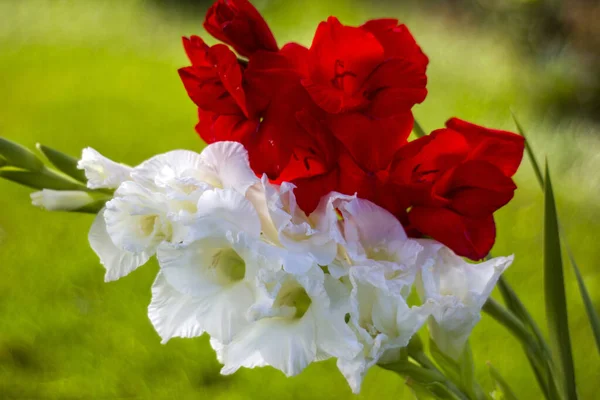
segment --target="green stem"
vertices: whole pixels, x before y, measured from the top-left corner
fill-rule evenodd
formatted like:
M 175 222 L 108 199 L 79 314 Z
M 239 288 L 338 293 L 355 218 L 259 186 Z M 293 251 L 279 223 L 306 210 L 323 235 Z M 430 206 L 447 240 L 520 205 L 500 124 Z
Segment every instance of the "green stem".
M 536 350 L 539 354 L 539 346 L 536 340 L 521 321 L 512 313 L 503 307 L 497 302 L 490 297 L 483 307 L 483 311 L 485 312 L 508 329 L 527 347 Z
M 411 379 L 427 387 L 428 385 L 435 384 L 440 384 L 452 394 L 452 396 L 460 400 L 470 400 L 458 387 L 437 370 L 427 369 L 409 362 L 399 362 L 397 363 L 381 365 L 381 367 L 395 372 L 403 376 Z
M 433 361 L 422 351 L 414 351 L 409 348 L 408 354 L 412 358 L 423 367 L 430 370 L 434 371 L 439 374 L 443 376 L 443 372 L 439 370 Z M 489 398 L 478 382 L 475 382 L 475 392 L 468 395 L 475 399 L 485 399 Z M 460 383 L 454 382 L 457 386 Z M 449 380 L 452 381 L 452 379 Z
M 554 371 L 551 359 L 545 347 L 545 342 L 539 343 L 536 339 L 523 323 L 510 311 L 504 308 L 497 302 L 490 298 L 484 305 L 483 310 L 498 322 L 506 327 L 521 342 L 525 349 L 529 361 L 534 371 L 537 380 L 546 398 L 552 399 L 556 399 L 554 384 Z

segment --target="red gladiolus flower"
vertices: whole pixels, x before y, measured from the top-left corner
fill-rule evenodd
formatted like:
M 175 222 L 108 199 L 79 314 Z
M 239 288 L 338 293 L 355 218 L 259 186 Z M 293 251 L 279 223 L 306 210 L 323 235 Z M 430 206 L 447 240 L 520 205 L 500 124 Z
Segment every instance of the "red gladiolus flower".
M 451 119 L 446 124 L 447 128 L 435 131 L 430 135 L 411 142 L 400 151 L 391 169 L 391 180 L 400 187 L 411 206 L 408 216 L 411 226 L 421 232 L 445 244 L 458 254 L 475 260 L 485 257 L 493 245 L 495 238 L 495 227 L 492 214 L 511 200 L 516 186 L 511 178 L 517 170 L 522 158 L 524 147 L 524 138 L 511 132 L 488 129 L 457 119 Z
M 275 100 L 296 103 L 295 112 L 307 112 L 324 126 L 322 134 L 335 136 L 337 145 L 344 148 L 337 153 L 351 158 L 347 164 L 357 168 L 368 175 L 375 175 L 387 169 L 398 150 L 404 145 L 412 129 L 413 119 L 410 109 L 414 104 L 423 100 L 426 95 L 426 77 L 425 72 L 428 61 L 406 28 L 395 20 L 379 20 L 371 21 L 361 27 L 346 27 L 333 17 L 319 26 L 310 49 L 294 43 L 285 45 L 279 52 L 257 52 L 250 59 L 245 78 L 249 85 L 259 92 L 271 98 L 271 106 Z M 282 131 L 279 136 L 270 138 L 276 147 L 283 148 L 290 153 L 295 153 L 287 147 L 291 141 L 289 132 Z M 346 183 L 343 174 L 338 185 L 351 193 L 358 191 L 357 183 L 350 179 Z M 299 203 L 303 203 L 302 188 L 298 185 Z M 305 178 L 314 177 L 314 171 L 305 172 Z M 294 93 L 282 99 L 281 92 Z M 284 169 L 286 164 L 282 164 L 280 158 L 276 163 Z M 280 180 L 278 173 L 271 178 Z M 312 199 L 306 203 L 317 205 Z
M 334 16 L 319 25 L 310 49 L 291 42 L 279 49 L 265 21 L 247 0 L 218 0 L 207 12 L 205 27 L 216 38 L 231 46 L 249 61 L 242 61 L 225 45 L 208 46 L 197 36 L 183 41 L 192 65 L 179 71 L 187 92 L 198 107 L 199 122 L 195 128 L 207 143 L 224 140 L 240 141 L 248 150 L 251 166 L 258 176 L 266 174 L 273 183 L 290 182 L 296 185 L 295 193 L 298 204 L 305 213 L 312 212 L 323 196 L 332 191 L 358 195 L 383 207 L 396 216 L 412 236 L 429 236 L 447 245 L 458 254 L 478 260 L 488 253 L 495 240 L 493 213 L 513 198 L 516 187 L 511 179 L 520 164 L 524 147 L 523 138 L 513 133 L 489 129 L 456 119 L 448 120 L 445 128 L 412 142 L 407 142 L 414 121 L 411 108 L 425 99 L 428 60 L 406 27 L 394 19 L 371 20 L 359 27 L 344 26 Z
M 248 57 L 259 50 L 274 51 L 278 51 L 278 46 L 267 24 L 260 14 L 248 0 L 217 0 L 208 11 L 204 23 L 204 27 L 212 36 L 221 41 L 232 46 L 240 55 Z
M 372 117 L 383 118 L 402 113 L 424 100 L 427 93 L 425 72 L 428 60 L 403 24 L 398 26 L 397 20 L 373 20 L 360 27 L 343 26 L 335 17 L 331 17 L 319 25 L 307 56 L 308 74 L 301 82 L 313 99 L 321 108 L 329 113 L 336 114 L 349 111 L 360 111 Z
M 249 114 L 242 79 L 242 68 L 235 55 L 227 46 L 219 44 L 210 47 L 200 38 L 195 35 L 189 38 L 183 38 L 184 47 L 193 66 L 179 69 L 179 74 L 188 94 L 197 106 L 203 110 L 221 114 L 243 114 L 248 118 Z

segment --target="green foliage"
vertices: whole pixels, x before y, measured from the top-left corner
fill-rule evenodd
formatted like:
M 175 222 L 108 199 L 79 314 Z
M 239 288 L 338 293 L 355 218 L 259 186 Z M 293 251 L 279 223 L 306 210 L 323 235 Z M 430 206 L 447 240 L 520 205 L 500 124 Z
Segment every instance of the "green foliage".
M 570 262 L 574 270 L 579 290 L 582 297 L 596 343 L 596 348 L 600 353 L 600 318 L 595 308 L 583 278 L 572 251 L 565 237 L 564 231 L 561 229 L 560 233 Z M 526 151 L 535 173 L 536 177 L 541 188 L 544 189 L 544 179 L 538 162 L 529 140 L 525 141 Z M 522 136 L 526 137 L 525 132 L 523 128 L 513 112 L 513 119 L 518 130 Z
M 46 157 L 54 166 L 67 175 L 76 180 L 80 182 L 86 182 L 86 179 L 84 171 L 77 168 L 78 159 L 51 148 L 38 143 L 36 146 L 40 152 L 42 152 Z
M 7 169 L 5 170 L 0 170 L 0 177 L 31 188 L 38 189 L 69 190 L 88 190 L 85 186 L 80 183 L 70 180 L 50 170 L 44 168 L 39 172 L 32 171 L 14 170 Z
M 32 171 L 40 171 L 44 168 L 42 161 L 32 152 L 23 146 L 19 144 L 1 137 L 0 138 L 0 153 L 9 165 Z
M 548 328 L 554 351 L 558 358 L 557 363 L 561 372 L 553 377 L 560 379 L 567 400 L 577 399 L 577 393 L 575 379 L 575 374 L 571 347 L 566 300 L 564 276 L 561 253 L 557 214 L 548 165 L 546 164 L 544 192 L 545 203 L 544 212 L 544 281 L 546 312 L 548 323 Z

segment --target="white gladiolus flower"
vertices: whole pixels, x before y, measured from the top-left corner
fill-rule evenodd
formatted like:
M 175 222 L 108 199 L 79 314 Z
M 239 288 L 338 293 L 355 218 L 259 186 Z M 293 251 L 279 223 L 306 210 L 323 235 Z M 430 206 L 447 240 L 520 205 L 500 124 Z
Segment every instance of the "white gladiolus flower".
M 230 187 L 242 193 L 251 185 L 258 181 L 249 167 L 247 152 L 238 142 L 220 142 L 208 146 L 200 155 L 187 151 L 175 151 L 154 157 L 134 169 L 117 164 L 103 157 L 93 149 L 85 149 L 79 167 L 85 169 L 89 187 L 118 187 L 113 199 L 107 203 L 106 208 L 101 213 L 105 222 L 96 221 L 90 232 L 91 244 L 107 270 L 106 280 L 118 279 L 144 263 L 154 254 L 158 245 L 164 241 L 182 241 L 189 233 L 190 228 L 186 226 L 186 220 L 196 213 L 203 203 L 199 201 L 204 192 L 215 187 Z M 107 237 L 111 243 L 106 243 Z
M 346 198 L 334 197 L 330 195 L 333 200 L 332 206 L 341 213 L 343 220 L 342 230 L 344 246 L 340 248 L 338 259 L 330 268 L 330 272 L 337 277 L 347 275 L 350 265 L 369 265 L 373 263 L 396 265 L 403 266 L 408 271 L 416 272 L 415 264 L 422 247 L 417 241 L 408 238 L 400 222 L 388 211 L 367 200 L 356 198 Z M 407 285 L 406 290 L 411 289 Z
M 152 255 L 151 251 L 143 251 L 139 253 L 134 253 L 126 251 L 116 246 L 111 239 L 106 229 L 104 214 L 105 209 L 103 208 L 96 217 L 90 229 L 88 237 L 90 245 L 94 251 L 99 256 L 101 264 L 106 268 L 105 282 L 116 280 L 128 274 L 140 266 L 146 263 Z
M 348 291 L 342 283 L 323 273 L 321 269 L 316 266 L 300 276 L 281 271 L 262 270 L 258 277 L 262 295 L 258 302 L 247 313 L 254 322 L 238 333 L 228 345 L 215 340 L 211 342 L 224 366 L 221 372 L 225 374 L 232 374 L 241 367 L 250 368 L 269 365 L 280 370 L 288 376 L 296 375 L 312 362 L 332 357 L 351 356 L 360 351 L 360 346 L 344 319 L 348 310 Z
M 270 254 L 275 248 L 243 233 L 217 229 L 212 234 L 201 237 L 190 243 L 182 246 L 165 243 L 159 248 L 158 255 L 161 271 L 153 287 L 152 301 L 149 307 L 149 317 L 164 343 L 172 337 L 195 337 L 207 332 L 215 339 L 227 344 L 232 337 L 250 323 L 246 314 L 250 306 L 256 302 L 257 291 L 255 279 L 260 270 L 275 270 L 281 268 L 276 257 Z
M 95 150 L 89 147 L 82 150 L 82 156 L 77 165 L 78 169 L 84 170 L 87 180 L 87 187 L 91 189 L 106 188 L 113 189 L 118 187 L 121 183 L 131 179 L 130 175 L 133 169 L 130 167 L 115 162 L 105 157 Z
M 298 207 L 293 191 L 295 187 L 292 183 L 284 182 L 278 186 L 269 183 L 268 179 L 265 174 L 262 179 L 261 185 L 256 185 L 249 191 L 248 196 L 255 206 L 260 215 L 264 231 L 268 239 L 294 252 L 309 254 L 318 265 L 329 265 L 335 257 L 337 252 L 337 243 L 331 235 L 325 214 L 327 210 L 323 207 L 316 210 L 309 217 Z M 311 267 L 312 262 L 304 266 L 305 270 Z M 304 271 L 290 271 L 300 273 Z
M 218 142 L 209 145 L 199 154 L 185 150 L 177 150 L 156 156 L 146 161 L 136 168 L 132 175 L 134 179 L 147 187 L 155 186 L 160 189 L 167 190 L 175 197 L 183 195 L 188 195 L 198 190 L 204 190 L 211 187 L 220 188 L 232 188 L 244 195 L 249 187 L 259 181 L 249 166 L 248 154 L 242 144 L 235 142 Z
M 95 200 L 91 194 L 83 191 L 61 191 L 46 189 L 31 194 L 31 199 L 34 206 L 40 207 L 50 211 L 70 211 L 79 209 L 94 202 Z
M 271 253 L 277 248 L 260 241 L 260 221 L 250 202 L 233 189 L 215 189 L 204 192 L 198 202 L 198 214 L 190 222 L 190 235 L 181 243 L 164 243 L 159 247 L 158 256 L 161 272 L 154 285 L 152 302 L 149 308 L 150 319 L 164 342 L 175 336 L 187 337 L 200 335 L 205 331 L 226 344 L 235 333 L 247 324 L 246 311 L 254 303 L 256 295 L 255 277 L 260 269 L 281 269 L 278 258 Z
M 513 262 L 514 256 L 498 257 L 482 263 L 476 264 L 469 264 L 445 246 L 432 240 L 418 240 L 426 248 L 419 258 L 423 266 L 420 277 L 417 281 L 417 288 L 420 296 L 423 301 L 431 299 L 439 303 L 434 309 L 429 322 L 429 328 L 432 338 L 440 349 L 451 357 L 458 358 L 473 328 L 480 319 L 481 310 L 501 275 Z
M 115 193 L 115 197 L 107 203 L 104 215 L 107 231 L 114 244 L 120 248 L 133 253 L 148 252 L 153 255 L 158 246 L 162 241 L 171 239 L 172 231 L 171 221 L 167 218 L 168 206 L 168 201 L 163 194 L 151 191 L 133 181 L 129 181 L 121 184 Z
M 388 363 L 396 361 L 401 349 L 407 345 L 410 339 L 422 326 L 431 312 L 433 304 L 429 302 L 421 306 L 409 307 L 403 294 L 412 284 L 414 273 L 392 264 L 374 264 L 367 266 L 357 266 L 350 269 L 349 277 L 352 287 L 350 319 L 349 323 L 354 331 L 358 341 L 362 344 L 362 351 L 355 355 L 345 354 L 339 357 L 337 364 L 339 369 L 346 378 L 353 392 L 358 393 L 365 375 L 372 366 L 378 363 Z

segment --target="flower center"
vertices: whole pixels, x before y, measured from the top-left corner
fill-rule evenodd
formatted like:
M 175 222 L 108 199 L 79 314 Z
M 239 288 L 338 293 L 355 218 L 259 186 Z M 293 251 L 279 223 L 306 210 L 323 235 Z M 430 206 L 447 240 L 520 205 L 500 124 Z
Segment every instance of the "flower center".
M 336 60 L 334 67 L 334 77 L 331 81 L 332 85 L 336 88 L 343 91 L 345 87 L 345 78 L 348 77 L 356 78 L 356 74 L 350 71 L 345 70 L 345 64 L 343 60 Z
M 219 280 L 224 283 L 231 283 L 239 281 L 243 279 L 245 275 L 245 262 L 233 249 L 229 248 L 225 249 L 221 249 L 214 253 L 210 267 L 210 268 L 214 270 Z
M 155 225 L 157 221 L 158 217 L 157 215 L 148 215 L 140 219 L 139 223 L 139 227 L 140 233 L 144 236 L 150 236 L 154 231 Z
M 294 318 L 297 319 L 301 318 L 308 310 L 312 302 L 310 298 L 303 287 L 296 283 L 285 283 L 279 292 L 275 301 L 274 306 L 279 307 L 285 306 L 290 307 L 294 307 L 296 311 L 295 312 Z
M 377 261 L 389 261 L 393 262 L 396 261 L 394 255 L 395 254 L 390 254 L 385 247 L 372 247 L 374 248 L 370 248 L 366 249 L 366 254 L 369 259 Z

